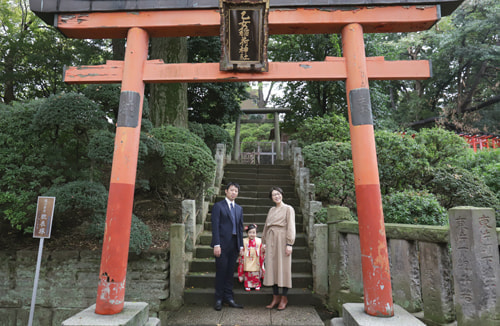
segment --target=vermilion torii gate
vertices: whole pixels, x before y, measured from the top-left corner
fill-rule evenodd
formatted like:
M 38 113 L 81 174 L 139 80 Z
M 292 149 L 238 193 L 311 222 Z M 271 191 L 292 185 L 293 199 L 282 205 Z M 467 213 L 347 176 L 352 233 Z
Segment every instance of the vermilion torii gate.
M 144 91 L 145 83 L 316 80 L 320 81 L 345 80 L 349 111 L 349 117 L 362 261 L 365 312 L 373 316 L 390 316 L 394 314 L 390 273 L 381 198 L 368 80 L 425 79 L 431 76 L 429 61 L 385 61 L 382 57 L 365 58 L 363 33 L 390 32 L 413 32 L 430 28 L 441 16 L 439 3 L 455 7 L 462 1 L 440 0 L 281 0 L 271 1 L 268 26 L 270 34 L 325 34 L 342 33 L 343 57 L 328 57 L 324 62 L 270 62 L 268 72 L 234 72 L 220 71 L 218 63 L 190 63 L 166 64 L 159 60 L 148 60 L 149 37 L 216 36 L 220 33 L 220 17 L 217 0 L 183 1 L 143 1 L 79 0 L 31 0 L 31 9 L 47 21 L 54 17 L 53 24 L 68 38 L 127 38 L 125 61 L 108 61 L 105 65 L 72 67 L 66 69 L 63 80 L 68 83 L 122 83 L 108 203 L 106 224 L 99 277 L 96 310 L 97 314 L 117 314 L 123 309 L 130 232 Z

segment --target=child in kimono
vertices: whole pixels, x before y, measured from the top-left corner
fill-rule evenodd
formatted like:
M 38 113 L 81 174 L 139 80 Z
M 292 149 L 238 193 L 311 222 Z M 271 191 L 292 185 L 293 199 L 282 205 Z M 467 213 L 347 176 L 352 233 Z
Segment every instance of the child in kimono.
M 248 237 L 243 239 L 244 248 L 243 249 L 244 255 L 239 257 L 238 272 L 238 277 L 240 282 L 244 282 L 244 287 L 246 291 L 251 291 L 252 288 L 259 292 L 261 285 L 261 280 L 264 275 L 264 255 L 261 249 L 262 242 L 261 239 L 257 237 L 257 224 L 252 224 L 244 229 L 246 229 Z

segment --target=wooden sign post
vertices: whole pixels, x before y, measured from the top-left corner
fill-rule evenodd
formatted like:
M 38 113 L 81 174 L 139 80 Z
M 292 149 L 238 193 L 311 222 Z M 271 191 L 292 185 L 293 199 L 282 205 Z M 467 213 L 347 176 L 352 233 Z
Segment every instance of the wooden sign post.
M 33 237 L 36 238 L 40 238 L 39 248 L 36 268 L 34 282 L 31 304 L 29 318 L 28 326 L 32 325 L 33 321 L 38 283 L 43 249 L 44 239 L 50 237 L 52 227 L 53 215 L 55 204 L 55 197 L 38 197 L 37 208 L 34 228 Z

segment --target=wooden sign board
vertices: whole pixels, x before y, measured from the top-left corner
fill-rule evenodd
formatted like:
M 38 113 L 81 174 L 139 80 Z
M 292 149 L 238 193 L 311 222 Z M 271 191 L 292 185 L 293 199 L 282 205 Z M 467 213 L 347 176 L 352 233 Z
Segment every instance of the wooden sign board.
M 264 72 L 268 71 L 267 51 L 268 35 L 268 12 L 269 0 L 221 0 L 221 25 L 220 36 L 222 49 L 220 67 L 221 71 L 237 71 Z
M 36 216 L 33 234 L 33 238 L 50 238 L 54 210 L 55 204 L 55 197 L 42 197 L 38 197 Z

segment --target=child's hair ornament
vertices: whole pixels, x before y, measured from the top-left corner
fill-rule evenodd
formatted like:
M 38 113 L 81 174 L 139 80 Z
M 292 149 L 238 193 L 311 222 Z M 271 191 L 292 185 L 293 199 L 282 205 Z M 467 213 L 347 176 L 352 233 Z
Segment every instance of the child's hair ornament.
M 249 225 L 244 228 L 246 232 L 247 232 L 253 229 L 257 229 L 257 225 L 255 224 L 251 224 Z

